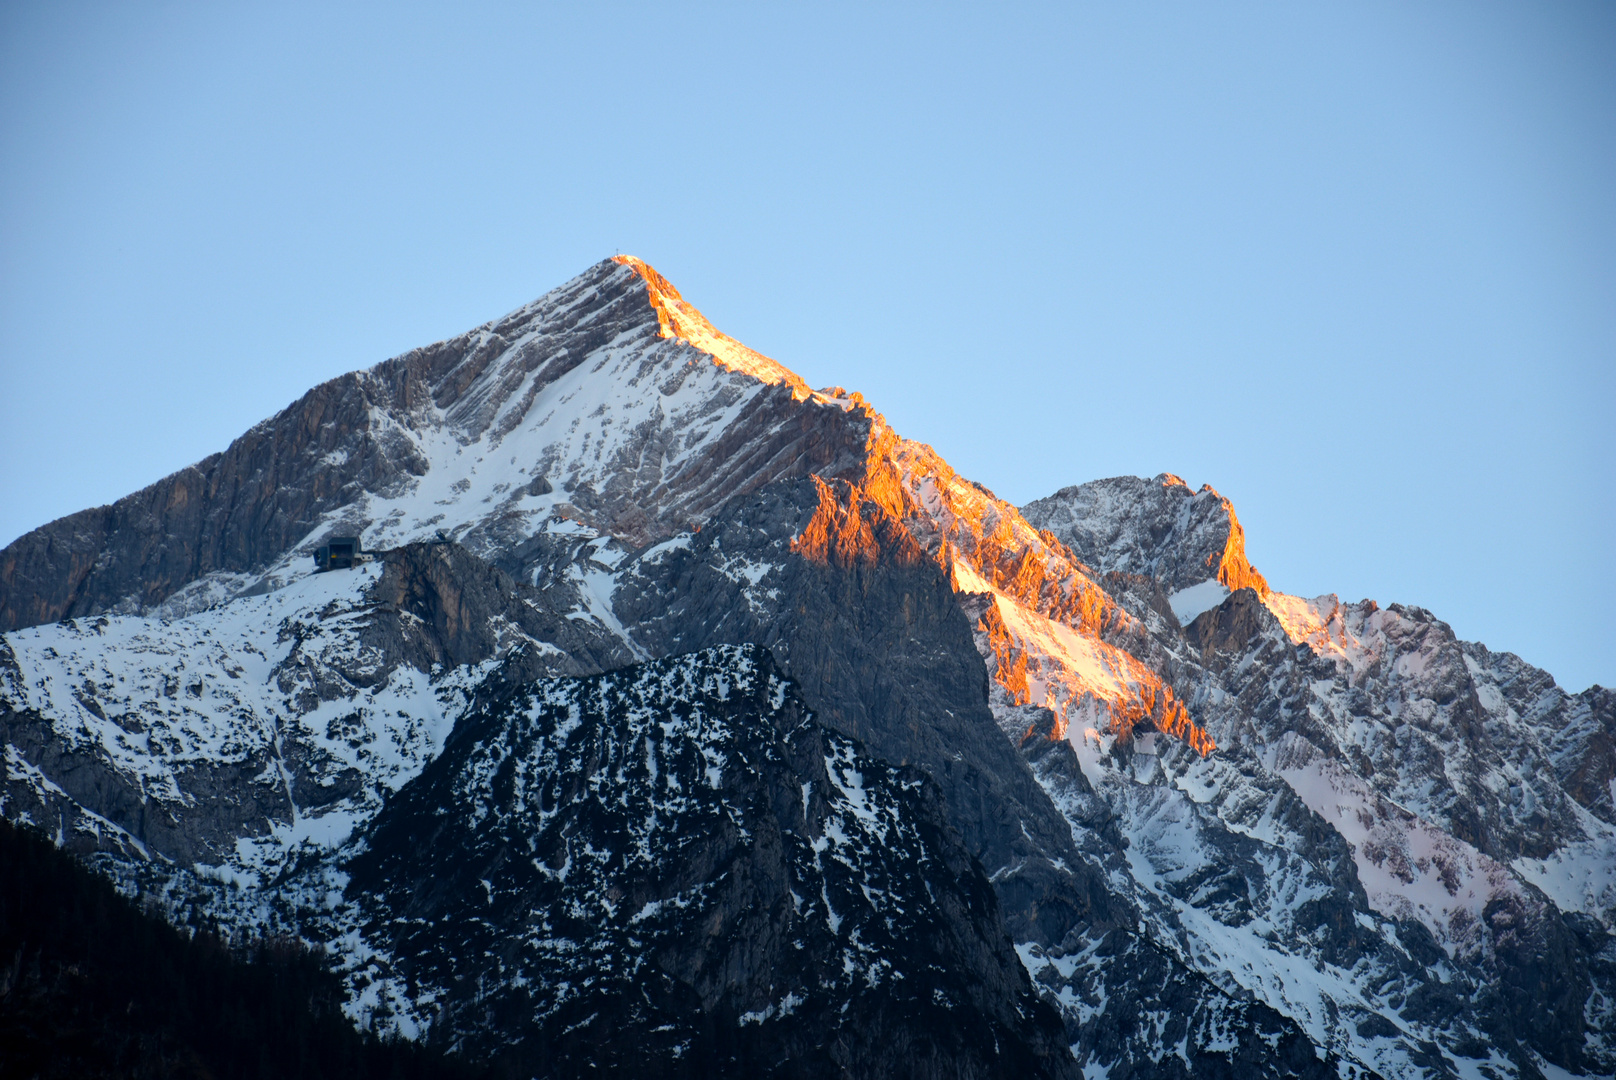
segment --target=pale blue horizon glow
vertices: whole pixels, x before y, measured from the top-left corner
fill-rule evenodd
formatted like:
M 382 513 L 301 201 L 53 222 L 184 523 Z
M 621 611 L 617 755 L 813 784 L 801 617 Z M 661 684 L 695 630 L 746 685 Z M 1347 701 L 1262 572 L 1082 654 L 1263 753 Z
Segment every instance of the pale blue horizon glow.
M 1616 9 L 1606 4 L 1298 4 L 785 8 L 633 6 L 165 5 L 11 3 L 0 10 L 0 545 L 59 516 L 116 499 L 213 452 L 320 381 L 462 331 L 524 303 L 620 249 L 646 258 L 723 330 L 821 385 L 861 390 L 903 435 L 931 443 L 959 470 L 1017 504 L 1104 475 L 1173 473 L 1228 495 L 1245 523 L 1251 559 L 1277 589 L 1427 606 L 1460 634 L 1548 669 L 1570 690 L 1616 677 Z

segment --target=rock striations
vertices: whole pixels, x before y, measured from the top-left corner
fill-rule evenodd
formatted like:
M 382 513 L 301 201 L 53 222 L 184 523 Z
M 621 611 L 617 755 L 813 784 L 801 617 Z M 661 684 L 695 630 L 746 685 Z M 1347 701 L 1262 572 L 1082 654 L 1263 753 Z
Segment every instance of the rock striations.
M 48 524 L 0 551 L 0 805 L 175 919 L 236 934 L 291 934 L 323 950 L 346 987 L 348 1017 L 523 1076 L 1453 1076 L 1608 1075 L 1616 1065 L 1616 698 L 1600 687 L 1573 696 L 1518 658 L 1459 640 L 1427 611 L 1277 593 L 1251 564 L 1229 500 L 1168 475 L 1093 481 L 1017 509 L 895 431 L 858 393 L 820 389 L 716 330 L 655 269 L 619 255 L 499 321 L 320 386 L 216 455 L 117 503 Z M 327 537 L 359 535 L 376 562 L 316 575 L 310 555 Z

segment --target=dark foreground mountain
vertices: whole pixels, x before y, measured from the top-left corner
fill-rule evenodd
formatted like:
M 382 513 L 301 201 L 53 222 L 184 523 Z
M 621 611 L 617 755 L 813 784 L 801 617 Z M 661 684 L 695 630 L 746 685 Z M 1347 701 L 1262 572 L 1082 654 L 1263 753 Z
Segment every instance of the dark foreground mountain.
M 1169 477 L 1097 480 L 1017 510 L 897 433 L 855 393 L 811 390 L 782 366 L 719 334 L 647 265 L 620 256 L 496 323 L 321 386 L 222 453 L 125 500 L 45 526 L 0 553 L 0 734 L 5 743 L 4 815 L 38 825 L 171 915 L 318 945 L 340 977 L 349 1019 L 531 1075 L 610 1070 L 724 1075 L 1527 1076 L 1611 1073 L 1616 982 L 1616 698 L 1600 687 L 1572 696 L 1518 658 L 1459 640 L 1427 611 L 1281 594 L 1246 560 L 1242 530 L 1227 499 Z M 359 535 L 376 562 L 312 575 L 315 547 Z
M 358 919 L 416 1003 L 431 999 L 431 1039 L 528 1075 L 747 1076 L 1076 1075 L 1056 1010 L 1038 999 L 1005 931 L 991 885 L 948 824 L 934 783 L 921 771 L 877 763 L 852 742 L 813 723 L 795 688 L 761 647 L 730 645 L 595 677 L 529 682 L 462 717 L 442 754 L 390 802 L 347 865 Z
M 234 950 L 205 929 L 186 932 L 145 911 L 44 837 L 0 820 L 0 1066 L 6 1077 L 75 1080 L 106 1078 L 304 1077 L 349 1080 L 470 1080 L 485 1073 L 401 1040 L 387 1041 L 356 1031 L 341 1013 L 342 987 L 320 958 L 294 939 L 262 940 Z

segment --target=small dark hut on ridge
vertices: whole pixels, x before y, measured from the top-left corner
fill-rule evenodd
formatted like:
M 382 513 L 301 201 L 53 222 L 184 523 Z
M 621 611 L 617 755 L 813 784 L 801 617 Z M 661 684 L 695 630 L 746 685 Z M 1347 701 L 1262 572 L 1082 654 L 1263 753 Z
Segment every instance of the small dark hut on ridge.
M 371 561 L 371 556 L 362 552 L 359 537 L 333 537 L 315 550 L 314 557 L 317 573 L 337 569 L 346 569 Z

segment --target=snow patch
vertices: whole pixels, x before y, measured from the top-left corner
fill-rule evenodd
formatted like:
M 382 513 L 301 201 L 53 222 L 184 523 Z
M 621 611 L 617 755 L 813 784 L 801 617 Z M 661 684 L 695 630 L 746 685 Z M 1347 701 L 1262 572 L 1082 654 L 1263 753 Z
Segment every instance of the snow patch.
M 1231 594 L 1229 589 L 1215 578 L 1174 592 L 1169 598 L 1169 604 L 1180 625 L 1187 626 L 1199 615 L 1220 605 Z

